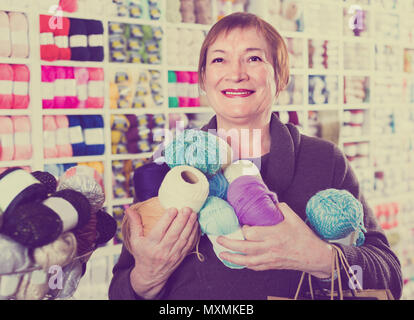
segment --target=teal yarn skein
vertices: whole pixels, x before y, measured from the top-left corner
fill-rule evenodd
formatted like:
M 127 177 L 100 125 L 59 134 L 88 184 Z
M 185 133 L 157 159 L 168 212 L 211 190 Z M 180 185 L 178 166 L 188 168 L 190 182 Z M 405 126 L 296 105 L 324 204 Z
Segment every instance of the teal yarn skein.
M 313 230 L 324 240 L 337 240 L 345 238 L 355 231 L 357 236 L 351 245 L 360 246 L 365 242 L 364 232 L 366 232 L 363 220 L 364 215 L 362 205 L 351 193 L 346 190 L 341 190 L 330 188 L 319 192 L 310 198 L 306 206 L 306 212 L 307 218 Z
M 231 251 L 221 246 L 216 242 L 216 238 L 221 235 L 230 235 L 231 238 L 236 238 L 244 240 L 238 220 L 233 208 L 223 199 L 213 196 L 209 196 L 199 214 L 199 218 L 198 218 L 202 234 L 206 234 L 209 238 L 213 245 L 213 249 L 216 255 L 222 262 L 226 266 L 233 269 L 241 269 L 245 266 L 236 265 L 219 257 L 220 252 L 225 251 Z
M 220 171 L 210 178 L 208 179 L 209 185 L 209 196 L 215 196 L 220 198 L 224 200 L 227 200 L 227 193 L 229 185 L 228 181 L 227 180 L 221 170 Z
M 223 167 L 230 163 L 231 163 L 231 149 L 226 142 L 214 134 L 197 129 L 189 129 L 184 131 L 172 140 L 173 141 L 165 146 L 164 152 L 165 162 L 172 168 L 181 165 L 187 165 L 198 169 L 209 177 L 213 176 L 215 174 Z

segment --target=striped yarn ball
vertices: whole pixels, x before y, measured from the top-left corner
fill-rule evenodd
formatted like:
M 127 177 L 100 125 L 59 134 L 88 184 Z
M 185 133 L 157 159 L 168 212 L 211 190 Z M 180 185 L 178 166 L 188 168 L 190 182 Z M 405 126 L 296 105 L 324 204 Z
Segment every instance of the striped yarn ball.
M 229 145 L 222 139 L 211 133 L 196 129 L 190 129 L 188 130 L 184 130 L 181 134 L 174 138 L 172 142 L 166 145 L 164 152 L 166 163 L 172 168 L 181 165 L 186 165 L 194 167 L 198 169 L 208 176 L 212 176 L 217 173 L 220 169 L 227 167 L 231 163 L 232 155 L 232 151 Z
M 356 230 L 357 238 L 353 245 L 359 246 L 363 244 L 365 240 L 364 232 L 366 232 L 363 220 L 364 215 L 362 205 L 351 193 L 346 190 L 340 190 L 331 188 L 319 192 L 312 197 L 308 202 L 306 208 L 306 214 L 311 226 L 323 240 L 338 240 L 348 236 Z

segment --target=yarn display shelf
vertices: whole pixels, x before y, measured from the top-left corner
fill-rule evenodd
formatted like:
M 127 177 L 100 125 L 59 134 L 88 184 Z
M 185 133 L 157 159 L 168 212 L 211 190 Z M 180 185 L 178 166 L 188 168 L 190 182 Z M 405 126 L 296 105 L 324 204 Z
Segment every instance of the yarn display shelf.
M 275 112 L 279 112 L 283 111 L 290 112 L 288 111 L 297 112 L 301 112 L 308 111 L 308 108 L 303 106 L 303 105 L 278 104 L 276 104 L 272 106 L 272 111 Z
M 134 200 L 133 198 L 121 198 L 119 199 L 112 199 L 111 204 L 112 202 L 112 206 L 120 206 L 133 204 Z
M 164 112 L 166 108 L 161 107 L 141 108 L 126 108 L 114 109 L 110 109 L 110 114 L 113 115 L 132 114 L 136 115 L 151 114 L 159 114 Z
M 151 64 L 141 63 L 121 62 L 107 62 L 109 63 L 104 63 L 108 66 L 114 68 L 120 68 L 120 67 L 124 68 L 128 68 L 128 70 L 133 71 L 134 69 L 138 70 L 142 69 L 151 70 L 157 70 L 161 71 L 165 69 L 163 65 L 161 64 Z
M 178 65 L 176 66 L 172 65 L 168 65 L 168 69 L 171 71 L 179 70 L 180 71 L 197 71 L 198 67 L 199 66 L 193 65 Z
M 0 161 L 0 168 L 13 167 L 23 167 L 30 166 L 33 164 L 33 160 L 14 160 L 10 161 Z
M 151 152 L 145 152 L 147 153 L 127 154 L 112 154 L 111 156 L 111 160 L 114 161 L 132 160 L 139 159 L 144 159 L 152 157 L 153 153 Z
M 30 64 L 32 60 L 29 58 L 23 58 L 5 57 L 0 57 L 0 63 L 3 64 L 23 64 L 28 65 Z
M 341 143 L 345 143 L 362 142 L 370 142 L 372 140 L 371 136 L 364 135 L 362 136 L 344 137 L 341 137 L 340 139 Z
M 51 109 L 42 109 L 42 114 L 45 115 L 102 115 L 102 108 L 73 108 L 64 108 L 66 109 L 60 108 L 55 108 Z
M 308 70 L 307 69 L 295 68 L 290 68 L 289 73 L 292 75 L 304 75 L 308 73 Z
M 25 109 L 0 109 L 0 116 L 13 116 L 26 115 L 30 115 L 32 114 L 32 110 L 29 105 L 29 108 Z
M 348 103 L 344 105 L 344 110 L 366 110 L 370 109 L 370 104 L 369 102 L 366 102 L 362 103 Z
M 148 25 L 157 27 L 161 27 L 163 24 L 161 19 L 159 20 L 152 20 L 137 18 L 123 17 L 115 16 L 111 16 L 106 19 L 110 22 L 113 22 L 131 24 Z
M 212 25 L 201 24 L 197 23 L 182 23 L 184 22 L 179 23 L 175 23 L 167 22 L 166 25 L 167 28 L 185 28 L 195 30 L 209 31 L 212 26 Z
M 337 111 L 339 112 L 341 110 L 338 110 L 338 105 L 336 104 L 308 104 L 306 110 L 309 111 Z
M 59 164 L 72 163 L 93 162 L 101 162 L 105 161 L 105 156 L 101 155 L 103 156 L 84 156 L 72 157 L 52 158 L 47 158 L 43 160 L 45 165 L 46 164 Z
M 314 68 L 309 68 L 308 71 L 308 75 L 325 75 L 334 76 L 338 76 L 338 68 L 317 69 Z
M 102 68 L 104 64 L 104 62 L 85 61 L 63 60 L 48 61 L 44 60 L 40 60 L 40 64 L 46 66 L 52 66 L 73 67 L 89 67 L 94 68 L 92 67 L 98 68 Z

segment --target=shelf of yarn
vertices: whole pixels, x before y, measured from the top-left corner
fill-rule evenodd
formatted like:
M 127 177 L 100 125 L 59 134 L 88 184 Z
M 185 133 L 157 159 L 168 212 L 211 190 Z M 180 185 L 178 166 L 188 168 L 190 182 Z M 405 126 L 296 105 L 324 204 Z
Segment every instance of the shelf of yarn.
M 29 25 L 27 15 L 21 12 L 16 12 L 8 10 L 6 11 L 0 11 L 0 27 L 2 31 L 2 37 L 0 43 L 0 57 L 5 58 L 10 58 L 23 59 L 28 58 L 30 54 L 29 35 Z
M 108 38 L 109 60 L 111 62 L 124 63 L 131 63 L 155 65 L 161 65 L 162 59 L 161 40 L 163 36 L 163 31 L 162 27 L 156 27 L 148 25 L 131 24 L 108 21 Z
M 172 23 L 188 23 L 191 25 L 195 24 L 206 25 L 212 25 L 214 22 L 216 17 L 214 17 L 214 10 L 213 6 L 215 5 L 214 0 L 168 0 L 165 7 L 165 18 L 167 22 Z
M 285 106 L 290 105 L 296 105 L 298 106 L 303 105 L 304 101 L 304 91 L 303 93 L 304 88 L 305 76 L 303 75 L 292 75 L 291 73 L 288 85 L 282 92 L 280 92 L 275 104 L 280 106 L 283 105 Z

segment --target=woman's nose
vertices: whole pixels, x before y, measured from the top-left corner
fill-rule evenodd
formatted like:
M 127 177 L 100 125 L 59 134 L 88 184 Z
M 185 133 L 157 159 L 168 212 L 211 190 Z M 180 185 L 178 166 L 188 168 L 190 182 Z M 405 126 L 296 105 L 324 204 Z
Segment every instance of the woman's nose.
M 248 76 L 247 71 L 245 67 L 242 62 L 238 61 L 235 61 L 230 64 L 229 63 L 229 67 L 227 75 L 227 79 L 234 82 L 240 82 L 248 79 Z

